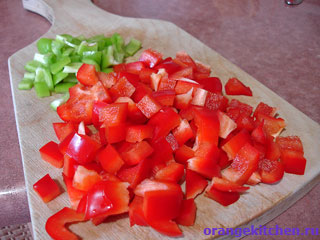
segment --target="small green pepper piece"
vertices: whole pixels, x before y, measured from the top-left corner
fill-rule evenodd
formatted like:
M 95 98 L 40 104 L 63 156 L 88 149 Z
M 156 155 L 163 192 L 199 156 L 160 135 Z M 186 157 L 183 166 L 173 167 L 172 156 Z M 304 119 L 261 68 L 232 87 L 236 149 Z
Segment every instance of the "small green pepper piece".
M 76 63 L 71 63 L 67 65 L 63 68 L 63 72 L 66 73 L 77 73 L 78 69 L 82 66 L 83 63 L 79 62 L 74 62 Z
M 55 74 L 62 70 L 64 67 L 65 66 L 71 62 L 71 59 L 68 57 L 62 57 L 64 58 L 60 58 L 56 63 L 51 64 L 50 69 L 52 74 Z
M 141 42 L 133 38 L 132 38 L 129 43 L 125 46 L 125 51 L 127 55 L 132 56 L 141 48 Z
M 61 54 L 61 52 L 62 48 L 66 45 L 63 42 L 55 40 L 53 40 L 51 45 L 52 51 L 56 56 L 60 56 Z
M 41 98 L 43 97 L 47 97 L 50 96 L 50 91 L 46 83 L 44 82 L 36 82 L 34 83 L 36 94 L 37 92 L 37 96 Z
M 90 59 L 94 61 L 98 64 L 100 65 L 101 62 L 102 52 L 98 51 L 87 51 L 83 52 L 83 59 Z
M 74 51 L 74 49 L 72 48 L 65 48 L 67 49 L 63 50 L 62 55 L 64 57 L 70 56 Z
M 25 79 L 25 78 L 21 80 L 18 85 L 18 89 L 23 90 L 28 90 L 32 88 L 34 83 L 34 81 L 29 79 Z
M 68 75 L 64 80 L 63 78 L 63 82 L 70 82 L 77 83 L 78 81 L 75 75 L 76 74 L 70 73 L 72 74 L 68 74 Z
M 26 71 L 35 73 L 36 69 L 42 65 L 40 62 L 34 60 L 30 60 L 32 61 L 27 62 L 25 66 L 24 67 Z
M 52 64 L 55 60 L 55 55 L 52 53 L 43 54 L 35 53 L 34 58 L 34 60 L 39 62 L 45 66 L 47 66 L 47 67 Z
M 88 51 L 97 51 L 98 49 L 98 44 L 96 43 L 89 43 L 85 41 L 82 41 L 80 45 L 79 46 L 77 51 L 80 56 L 81 54 L 82 56 L 83 52 Z
M 61 71 L 62 72 L 59 72 L 53 75 L 53 84 L 56 85 L 63 80 L 68 77 L 69 74 L 67 73 L 65 73 Z
M 31 72 L 33 73 L 27 72 L 25 72 L 24 75 L 23 79 L 24 77 L 24 79 L 33 80 L 34 82 L 35 77 L 35 73 Z
M 37 47 L 40 54 L 44 54 L 48 53 L 52 51 L 51 47 L 52 41 L 52 39 L 46 38 L 40 38 L 37 42 Z
M 69 88 L 75 85 L 77 83 L 60 83 L 56 85 L 55 88 L 55 92 L 58 93 L 63 93 L 68 92 Z
M 53 90 L 54 88 L 53 82 L 52 80 L 52 76 L 49 70 L 45 68 L 41 67 L 38 67 L 36 70 L 35 82 L 42 82 L 46 83 L 47 86 L 49 90 Z
M 114 49 L 113 46 L 109 46 L 108 48 L 103 50 L 102 53 L 102 57 L 101 68 L 104 69 L 112 65 L 118 64 L 117 63 L 114 58 L 113 53 L 114 53 Z

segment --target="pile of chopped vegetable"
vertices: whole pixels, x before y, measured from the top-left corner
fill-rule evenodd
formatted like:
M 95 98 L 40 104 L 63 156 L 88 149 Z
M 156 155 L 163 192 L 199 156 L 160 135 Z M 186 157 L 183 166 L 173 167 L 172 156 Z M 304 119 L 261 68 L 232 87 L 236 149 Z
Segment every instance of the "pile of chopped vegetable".
M 82 36 L 74 37 L 68 34 L 57 35 L 55 39 L 44 38 L 39 39 L 37 43 L 38 53 L 35 53 L 34 58 L 25 65 L 26 72 L 23 77 L 18 86 L 20 90 L 28 90 L 34 87 L 38 97 L 46 97 L 51 95 L 51 93 L 66 93 L 66 95 L 52 103 L 51 106 L 54 109 L 68 99 L 68 89 L 78 83 L 76 76 L 77 71 L 83 63 L 94 65 L 97 71 L 107 73 L 113 71 L 112 66 L 123 63 L 126 57 L 133 56 L 141 47 L 141 42 L 132 38 L 127 45 L 124 40 L 117 32 L 110 37 L 106 37 L 103 35 L 97 35 L 87 39 Z
M 91 220 L 97 226 L 110 216 L 129 212 L 130 225 L 149 226 L 160 233 L 170 236 L 182 236 L 179 225 L 191 226 L 195 223 L 197 209 L 194 199 L 203 192 L 205 196 L 225 206 L 235 203 L 251 186 L 261 183 L 272 184 L 280 181 L 285 173 L 304 175 L 306 162 L 301 141 L 297 136 L 281 137 L 280 133 L 286 126 L 285 120 L 277 116 L 277 109 L 262 102 L 257 105 L 255 109 L 251 106 L 235 99 L 228 99 L 223 93 L 220 78 L 210 76 L 211 71 L 209 66 L 194 60 L 185 52 L 178 52 L 175 58 L 163 58 L 162 54 L 148 48 L 141 55 L 139 61 L 125 64 L 115 65 L 112 73 L 98 72 L 94 65 L 83 64 L 76 74 L 79 83 L 69 89 L 70 97 L 67 102 L 57 108 L 57 113 L 64 122 L 52 123 L 59 143 L 49 142 L 40 149 L 42 159 L 57 168 L 61 168 L 71 205 L 64 208 L 49 218 L 46 224 L 47 233 L 54 239 L 77 239 L 77 236 L 65 228 L 66 223 Z M 59 189 L 48 174 L 34 184 L 34 188 L 45 203 L 60 195 Z M 225 85 L 226 94 L 252 96 L 252 90 L 236 78 L 231 78 Z M 185 181 L 185 189 L 181 186 Z

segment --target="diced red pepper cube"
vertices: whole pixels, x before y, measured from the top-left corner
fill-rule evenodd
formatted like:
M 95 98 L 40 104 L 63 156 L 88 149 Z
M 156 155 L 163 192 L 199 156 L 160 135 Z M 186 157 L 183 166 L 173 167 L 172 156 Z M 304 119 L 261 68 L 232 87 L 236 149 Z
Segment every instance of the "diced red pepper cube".
M 254 112 L 253 116 L 256 117 L 259 113 L 262 114 L 260 113 L 267 115 L 271 117 L 274 117 L 276 113 L 277 109 L 273 107 L 271 107 L 268 105 L 262 102 L 260 102 L 257 106 Z
M 230 205 L 234 203 L 240 198 L 240 194 L 236 192 L 225 192 L 217 190 L 214 188 L 210 188 L 210 189 L 206 191 L 205 196 L 210 198 L 224 206 L 226 206 Z
M 143 141 L 132 144 L 129 144 L 120 150 L 119 149 L 120 154 L 127 165 L 129 165 L 129 166 L 138 164 L 138 163 L 152 154 L 153 150 L 153 149 L 148 142 L 144 141 Z
M 172 108 L 164 108 L 151 117 L 151 118 L 148 123 L 148 125 L 154 126 L 154 132 L 153 141 L 162 137 L 166 137 L 169 133 L 169 132 L 180 124 L 180 118 L 179 114 L 175 112 Z
M 281 149 L 281 156 L 280 158 L 284 166 L 284 170 L 285 172 L 299 175 L 304 175 L 305 170 L 306 166 L 306 160 L 302 152 L 300 152 L 292 150 L 285 149 Z
M 241 81 L 236 78 L 233 78 L 229 79 L 225 86 L 225 90 L 227 95 L 241 95 L 252 96 L 252 92 L 250 88 L 244 85 Z
M 105 138 L 108 144 L 109 143 L 115 143 L 120 142 L 124 140 L 125 140 L 126 136 L 126 123 L 118 123 L 120 124 L 110 126 L 106 126 L 103 128 L 105 132 Z
M 165 167 L 159 170 L 155 175 L 155 179 L 159 180 L 175 182 L 178 183 L 181 179 L 184 174 L 184 166 L 181 164 L 174 162 L 172 162 Z
M 194 151 L 189 147 L 185 145 L 180 146 L 175 152 L 175 159 L 178 163 L 187 164 L 187 160 L 188 160 L 193 157 L 194 157 Z
M 152 95 L 155 99 L 157 101 L 162 105 L 165 106 L 173 106 L 173 105 L 175 98 L 175 91 L 171 90 L 162 90 L 154 92 L 153 91 Z
M 109 90 L 111 95 L 112 95 L 113 99 L 117 99 L 119 97 L 131 97 L 132 95 L 135 91 L 135 87 L 130 83 L 126 77 L 121 77 Z
M 100 163 L 102 167 L 106 172 L 114 174 L 123 166 L 124 162 L 121 157 L 120 155 L 114 147 L 110 144 L 109 144 L 97 154 L 97 159 Z
M 153 126 L 149 125 L 133 125 L 127 127 L 126 136 L 126 141 L 131 143 L 140 142 L 145 139 L 152 138 L 153 136 Z
M 200 175 L 197 173 L 191 170 L 187 169 L 186 172 L 186 198 L 188 199 L 197 197 L 197 195 L 201 194 L 207 186 L 208 185 L 208 181 Z
M 286 137 L 278 137 L 276 138 L 276 142 L 280 148 L 281 149 L 285 149 L 292 150 L 304 153 L 303 146 L 303 145 L 299 137 L 297 136 L 288 136 Z
M 151 68 L 155 67 L 162 59 L 162 54 L 151 49 L 147 49 L 143 51 L 139 59 L 139 61 L 143 62 L 144 63 Z
M 234 159 L 239 150 L 243 147 L 246 143 L 251 142 L 251 137 L 248 131 L 244 129 L 234 136 L 226 143 L 222 146 L 222 150 L 224 150 L 227 154 L 229 158 L 230 159 Z
M 33 188 L 43 201 L 44 202 L 46 203 L 52 200 L 61 194 L 61 191 L 59 187 L 55 181 L 51 178 L 49 174 L 47 174 L 39 180 L 33 185 Z
M 64 161 L 63 156 L 59 150 L 59 145 L 56 143 L 52 141 L 49 142 L 42 147 L 41 147 L 39 151 L 42 159 L 47 162 L 53 166 L 57 168 L 61 168 L 63 167 L 63 163 Z
M 147 118 L 150 118 L 158 112 L 162 107 L 155 99 L 148 95 L 145 95 L 137 104 L 137 106 L 141 111 Z
M 190 226 L 194 225 L 195 220 L 196 216 L 196 205 L 193 198 L 189 199 L 184 199 L 182 202 L 182 204 L 181 211 L 179 215 L 175 220 L 178 224 L 185 226 Z

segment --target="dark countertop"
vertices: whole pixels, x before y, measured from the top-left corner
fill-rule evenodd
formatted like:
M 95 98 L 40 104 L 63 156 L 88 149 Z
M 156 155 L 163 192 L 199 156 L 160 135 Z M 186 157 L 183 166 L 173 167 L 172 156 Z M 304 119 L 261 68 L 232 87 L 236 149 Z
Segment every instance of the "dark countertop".
M 120 0 L 95 1 L 95 4 L 108 11 L 123 16 L 161 19 L 173 22 L 240 67 L 318 123 L 320 122 L 320 0 L 305 0 L 302 4 L 295 7 L 286 6 L 282 0 L 271 0 L 267 1 L 259 0 L 218 0 L 210 1 L 202 0 L 192 1 L 174 0 L 170 1 L 160 0 L 134 0 L 128 1 Z M 10 55 L 41 37 L 50 27 L 49 22 L 40 16 L 23 9 L 21 1 L 17 0 L 1 0 L 0 5 L 0 60 L 0 70 L 1 78 L 0 99 L 1 105 L 0 112 L 1 128 L 0 145 L 0 203 L 2 207 L 0 214 L 0 227 L 12 224 L 25 223 L 30 221 L 18 140 L 14 115 L 7 61 Z M 320 188 L 319 183 L 313 190 L 278 217 L 269 223 L 266 227 L 298 227 L 302 229 L 320 226 L 320 210 L 319 206 Z M 319 236 L 309 236 L 305 238 L 295 237 L 289 239 L 319 239 Z M 258 239 L 271 239 L 265 236 Z M 257 239 L 251 236 L 245 239 Z M 288 239 L 283 236 L 276 239 Z

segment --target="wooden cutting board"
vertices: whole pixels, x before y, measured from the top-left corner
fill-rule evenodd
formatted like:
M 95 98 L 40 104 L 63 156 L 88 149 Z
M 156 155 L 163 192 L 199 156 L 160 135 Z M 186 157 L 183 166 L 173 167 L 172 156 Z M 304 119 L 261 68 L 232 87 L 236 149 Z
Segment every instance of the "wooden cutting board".
M 185 50 L 194 58 L 212 66 L 214 76 L 218 76 L 224 83 L 231 77 L 237 77 L 253 90 L 254 97 L 237 97 L 255 107 L 261 100 L 279 109 L 279 115 L 287 121 L 287 128 L 283 135 L 297 135 L 301 137 L 305 148 L 305 155 L 308 161 L 305 176 L 286 174 L 280 183 L 273 185 L 261 184 L 251 188 L 247 194 L 242 195 L 238 202 L 228 207 L 223 207 L 215 202 L 203 196 L 198 197 L 196 201 L 198 209 L 196 221 L 194 227 L 181 227 L 184 234 L 184 239 L 206 239 L 215 237 L 204 235 L 204 228 L 230 228 L 263 225 L 283 212 L 312 188 L 320 180 L 320 147 L 320 126 L 245 72 L 187 33 L 173 24 L 165 21 L 145 19 L 138 19 L 122 17 L 108 13 L 98 8 L 88 0 L 44 0 L 23 0 L 24 7 L 46 17 L 52 24 L 52 28 L 43 36 L 54 38 L 56 34 L 68 33 L 76 36 L 82 34 L 87 37 L 98 34 L 109 36 L 117 32 L 127 39 L 133 37 L 142 41 L 144 49 L 153 48 L 161 52 L 166 56 L 175 56 L 176 51 Z M 16 53 L 9 58 L 9 69 L 19 138 L 34 234 L 35 239 L 50 239 L 44 228 L 47 218 L 65 206 L 69 204 L 66 192 L 48 204 L 44 204 L 32 189 L 32 185 L 39 179 L 49 172 L 52 177 L 60 182 L 64 189 L 61 170 L 55 170 L 41 159 L 38 150 L 42 145 L 55 138 L 52 122 L 60 121 L 56 113 L 51 110 L 49 105 L 55 96 L 39 100 L 34 91 L 18 91 L 18 82 L 22 79 L 24 71 L 23 64 L 32 59 L 37 47 L 35 42 Z M 160 234 L 148 227 L 129 227 L 129 217 L 120 217 L 96 227 L 89 222 L 71 225 L 70 229 L 85 239 L 171 239 Z M 226 240 L 227 236 L 219 237 Z

